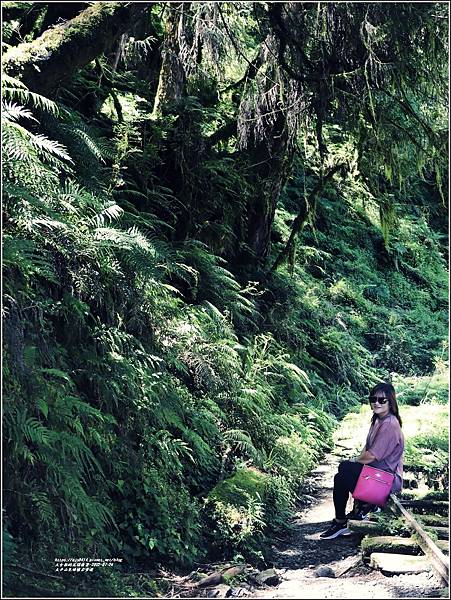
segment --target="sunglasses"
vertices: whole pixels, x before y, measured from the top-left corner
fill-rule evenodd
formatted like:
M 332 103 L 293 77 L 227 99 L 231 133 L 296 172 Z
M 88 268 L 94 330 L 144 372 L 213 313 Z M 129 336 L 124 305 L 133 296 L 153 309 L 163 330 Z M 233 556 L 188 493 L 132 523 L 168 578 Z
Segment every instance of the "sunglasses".
M 373 404 L 378 403 L 382 405 L 386 404 L 389 400 L 388 398 L 371 396 L 369 398 L 370 403 Z

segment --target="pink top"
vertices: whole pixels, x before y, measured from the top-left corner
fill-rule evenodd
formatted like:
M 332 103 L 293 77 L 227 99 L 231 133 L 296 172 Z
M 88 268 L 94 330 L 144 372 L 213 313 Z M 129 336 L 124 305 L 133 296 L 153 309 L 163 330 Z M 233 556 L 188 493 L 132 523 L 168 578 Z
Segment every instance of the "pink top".
M 403 483 L 403 463 L 404 437 L 398 419 L 391 413 L 382 418 L 377 418 L 374 423 L 370 428 L 366 441 L 365 450 L 369 450 L 377 459 L 368 465 L 370 466 L 382 469 L 395 474 L 395 478 L 390 492 L 397 492 L 401 491 Z

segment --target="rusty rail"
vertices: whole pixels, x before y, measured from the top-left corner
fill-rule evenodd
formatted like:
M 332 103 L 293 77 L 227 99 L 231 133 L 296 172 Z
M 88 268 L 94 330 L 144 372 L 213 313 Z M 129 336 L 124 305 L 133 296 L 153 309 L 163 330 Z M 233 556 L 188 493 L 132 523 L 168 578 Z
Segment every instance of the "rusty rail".
M 397 512 L 403 516 L 409 528 L 417 534 L 418 538 L 418 544 L 430 561 L 432 566 L 442 580 L 448 585 L 449 583 L 449 557 L 446 557 L 411 513 L 403 506 L 401 501 L 393 494 L 391 494 L 390 498 Z

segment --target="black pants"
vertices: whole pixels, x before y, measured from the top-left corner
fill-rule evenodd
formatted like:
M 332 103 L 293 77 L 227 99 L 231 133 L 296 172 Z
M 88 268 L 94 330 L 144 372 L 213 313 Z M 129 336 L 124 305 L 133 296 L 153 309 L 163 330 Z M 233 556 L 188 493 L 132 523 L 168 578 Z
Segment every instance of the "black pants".
M 346 506 L 349 498 L 349 493 L 353 492 L 356 486 L 363 464 L 356 462 L 344 461 L 340 463 L 338 471 L 334 478 L 333 499 L 335 510 L 335 515 L 337 519 L 345 519 Z

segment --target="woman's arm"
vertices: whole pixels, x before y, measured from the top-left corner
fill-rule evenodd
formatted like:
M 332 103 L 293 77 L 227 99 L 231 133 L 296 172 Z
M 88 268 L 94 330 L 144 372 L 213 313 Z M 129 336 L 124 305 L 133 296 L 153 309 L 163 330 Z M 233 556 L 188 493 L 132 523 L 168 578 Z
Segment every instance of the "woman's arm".
M 360 455 L 356 457 L 356 462 L 358 462 L 365 465 L 373 462 L 377 459 L 376 458 L 372 452 L 368 450 L 364 450 L 366 451 L 362 451 Z
M 362 451 L 359 456 L 355 457 L 351 459 L 351 462 L 358 462 L 365 465 L 371 463 L 376 460 L 376 458 L 372 453 L 371 451 L 366 450 L 362 450 Z

